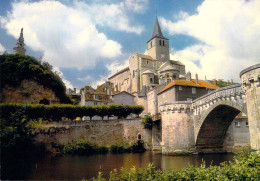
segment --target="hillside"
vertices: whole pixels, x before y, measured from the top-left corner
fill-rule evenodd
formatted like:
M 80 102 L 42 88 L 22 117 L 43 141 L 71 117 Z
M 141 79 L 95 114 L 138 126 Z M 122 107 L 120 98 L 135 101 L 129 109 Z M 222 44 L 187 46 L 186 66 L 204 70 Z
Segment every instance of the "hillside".
M 3 93 L 3 89 L 7 87 L 16 88 L 18 89 L 21 86 L 22 82 L 28 81 L 35 82 L 40 85 L 55 93 L 55 95 L 59 100 L 60 103 L 71 103 L 70 99 L 66 96 L 65 92 L 66 88 L 60 77 L 56 74 L 52 72 L 52 66 L 45 62 L 41 62 L 36 59 L 32 57 L 23 55 L 15 54 L 11 54 L 7 55 L 0 55 L 0 92 Z

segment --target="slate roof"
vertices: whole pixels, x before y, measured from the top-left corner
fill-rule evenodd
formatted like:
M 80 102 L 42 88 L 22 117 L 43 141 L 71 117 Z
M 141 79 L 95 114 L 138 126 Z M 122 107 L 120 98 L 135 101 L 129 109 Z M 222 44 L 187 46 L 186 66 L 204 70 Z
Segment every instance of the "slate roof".
M 219 87 L 212 84 L 206 81 L 200 80 L 199 79 L 199 84 L 196 84 L 196 80 L 193 79 L 192 81 L 186 80 L 174 80 L 171 82 L 158 93 L 159 94 L 171 88 L 172 87 L 177 86 L 175 85 L 182 86 L 198 87 L 203 88 L 214 89 L 218 89 Z
M 148 42 L 152 39 L 156 37 L 159 38 L 160 38 L 164 39 L 169 40 L 163 36 L 159 23 L 157 17 L 156 18 L 154 28 L 152 36 Z

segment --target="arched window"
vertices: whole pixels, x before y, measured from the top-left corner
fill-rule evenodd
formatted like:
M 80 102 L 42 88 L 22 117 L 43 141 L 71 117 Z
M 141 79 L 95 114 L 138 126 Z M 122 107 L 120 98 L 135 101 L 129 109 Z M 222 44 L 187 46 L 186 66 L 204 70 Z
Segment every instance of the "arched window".
M 176 75 L 173 75 L 172 78 L 175 79 L 176 79 Z
M 163 47 L 164 45 L 164 39 L 163 41 Z
M 161 40 L 159 40 L 159 44 L 161 47 Z
M 141 134 L 138 134 L 137 139 L 139 140 L 143 139 L 142 138 Z
M 40 100 L 39 104 L 49 105 L 50 104 L 49 99 L 48 101 L 45 97 L 44 99 Z

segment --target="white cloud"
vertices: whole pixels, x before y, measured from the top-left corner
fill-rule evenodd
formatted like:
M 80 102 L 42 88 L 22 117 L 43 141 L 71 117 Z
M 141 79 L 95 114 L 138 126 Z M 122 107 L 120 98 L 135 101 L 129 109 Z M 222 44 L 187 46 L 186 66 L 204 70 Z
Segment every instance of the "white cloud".
M 94 76 L 86 75 L 88 76 L 77 78 L 77 79 L 85 83 L 83 84 L 85 85 L 89 85 L 93 87 L 93 88 L 97 88 L 97 86 L 102 84 L 109 79 L 107 78 L 111 76 L 121 70 L 127 67 L 128 65 L 128 59 L 124 61 L 121 61 L 124 63 L 118 62 L 120 61 L 115 61 L 109 64 L 107 64 L 105 65 L 108 71 L 109 72 L 107 76 L 100 75 Z
M 0 55 L 2 55 L 6 50 L 4 46 L 0 43 Z
M 141 13 L 145 10 L 146 10 L 147 5 L 148 1 L 149 0 L 125 0 L 124 3 L 125 5 L 129 10 Z
M 233 0 L 229 1 L 223 0 L 205 0 L 197 10 L 197 14 L 187 16 L 187 15 L 182 16 L 179 21 L 175 22 L 160 17 L 162 28 L 168 30 L 170 34 L 185 34 L 194 37 L 202 42 L 202 43 L 188 47 L 183 50 L 175 52 L 173 58 L 182 61 L 186 64 L 187 70 L 196 71 L 200 74 L 205 75 L 210 78 L 234 79 L 239 82 L 239 72 L 248 66 L 259 63 L 260 51 L 260 18 L 260 0 L 254 0 L 249 1 L 241 0 Z M 201 66 L 198 66 L 195 62 L 199 60 Z
M 17 2 L 15 1 L 12 5 L 12 10 L 8 13 L 7 17 L 0 17 L 1 27 L 5 28 L 9 34 L 17 38 L 20 33 L 20 29 L 24 27 L 24 35 L 26 46 L 30 47 L 31 49 L 43 52 L 43 60 L 47 61 L 51 64 L 58 67 L 75 67 L 79 69 L 85 68 L 86 69 L 94 67 L 98 60 L 106 58 L 111 60 L 122 55 L 121 48 L 123 47 L 117 42 L 108 38 L 105 34 L 97 30 L 96 26 L 99 25 L 107 26 L 118 30 L 137 33 L 141 33 L 144 29 L 140 26 L 134 26 L 129 24 L 129 20 L 127 14 L 123 11 L 122 6 L 126 6 L 123 2 L 116 4 L 109 3 L 105 4 L 95 4 L 87 5 L 82 2 L 77 1 L 70 7 L 56 1 L 45 1 L 33 2 L 25 1 Z
M 144 31 L 144 27 L 142 26 L 136 26 L 130 25 L 128 15 L 127 13 L 127 9 L 137 12 L 143 10 L 143 3 L 146 1 L 140 1 L 140 2 L 132 0 L 128 0 L 120 3 L 109 4 L 99 3 L 89 5 L 82 2 L 77 2 L 76 5 L 77 9 L 81 9 L 83 11 L 87 11 L 90 15 L 93 21 L 97 24 L 103 26 L 107 26 L 115 30 L 125 31 L 126 32 L 140 34 Z
M 63 74 L 60 70 L 59 68 L 54 66 L 52 70 L 54 72 L 58 75 L 59 75 L 60 79 L 61 78 L 65 85 L 67 89 L 69 88 L 73 89 L 74 87 L 71 82 L 66 79 Z

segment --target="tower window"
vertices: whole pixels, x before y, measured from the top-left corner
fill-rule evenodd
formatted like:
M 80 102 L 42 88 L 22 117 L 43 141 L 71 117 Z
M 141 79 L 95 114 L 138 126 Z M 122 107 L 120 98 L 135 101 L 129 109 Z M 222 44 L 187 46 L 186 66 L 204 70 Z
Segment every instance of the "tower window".
M 152 40 L 150 44 L 151 46 L 152 48 Z
M 159 40 L 159 44 L 161 47 L 161 40 Z
M 135 71 L 133 69 L 133 77 L 135 77 Z
M 148 60 L 147 63 L 148 65 Z
M 163 41 L 163 47 L 164 45 L 164 39 Z

